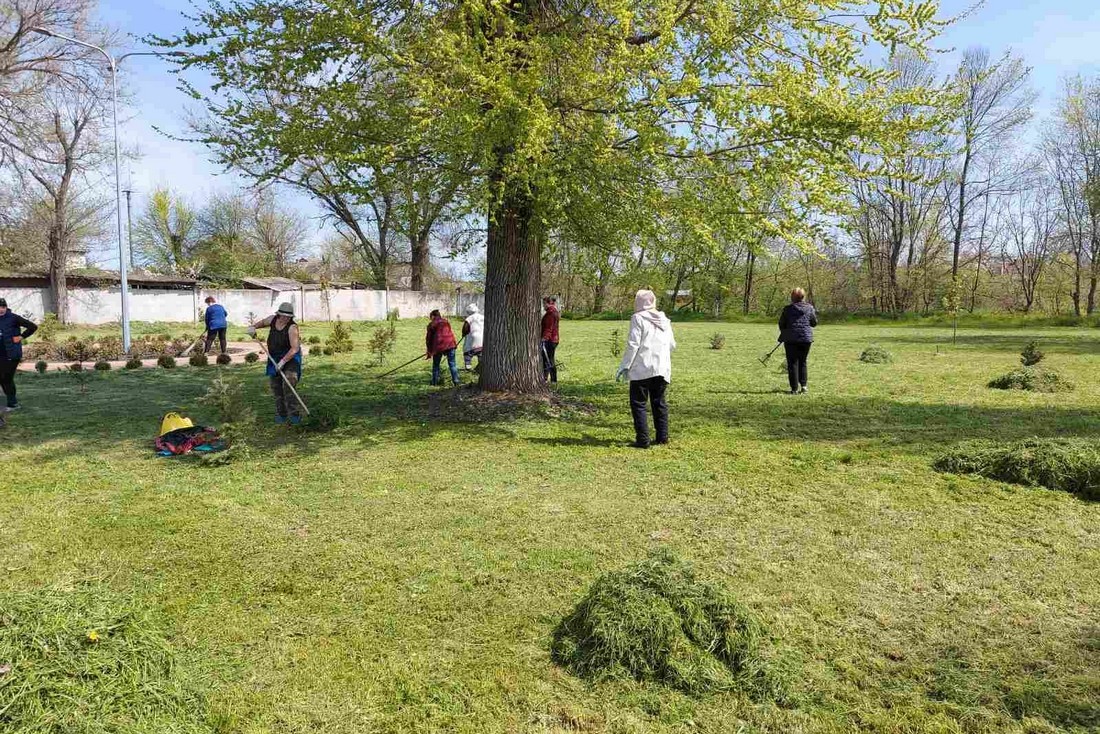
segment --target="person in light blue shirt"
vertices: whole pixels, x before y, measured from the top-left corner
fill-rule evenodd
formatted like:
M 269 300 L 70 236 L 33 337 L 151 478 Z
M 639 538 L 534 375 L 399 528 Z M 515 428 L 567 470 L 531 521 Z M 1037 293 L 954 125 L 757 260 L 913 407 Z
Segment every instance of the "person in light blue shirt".
M 207 334 L 205 342 L 204 352 L 208 353 L 211 348 L 214 338 L 218 338 L 221 353 L 226 353 L 227 349 L 226 333 L 228 324 L 226 308 L 216 303 L 216 299 L 212 296 L 208 296 L 205 300 L 207 307 L 204 315 Z

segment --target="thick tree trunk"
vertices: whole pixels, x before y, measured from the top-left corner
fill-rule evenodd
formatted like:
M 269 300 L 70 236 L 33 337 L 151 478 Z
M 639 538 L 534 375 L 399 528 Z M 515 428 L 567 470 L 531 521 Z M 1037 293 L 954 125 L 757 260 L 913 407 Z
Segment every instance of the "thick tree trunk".
M 535 393 L 545 390 L 540 360 L 540 324 L 539 297 L 541 244 L 535 228 L 531 195 L 513 190 L 505 193 L 502 202 L 494 208 L 488 222 L 487 259 L 485 293 L 485 344 L 480 367 L 480 386 L 483 390 Z
M 56 223 L 48 236 L 49 244 L 49 280 L 54 302 L 54 311 L 59 321 L 64 324 L 69 323 L 69 315 L 67 289 L 67 268 L 66 255 L 63 235 L 57 229 Z
M 429 235 L 427 231 L 417 233 L 412 245 L 411 268 L 411 290 L 418 291 L 423 290 L 425 276 L 428 270 L 430 262 L 429 241 Z

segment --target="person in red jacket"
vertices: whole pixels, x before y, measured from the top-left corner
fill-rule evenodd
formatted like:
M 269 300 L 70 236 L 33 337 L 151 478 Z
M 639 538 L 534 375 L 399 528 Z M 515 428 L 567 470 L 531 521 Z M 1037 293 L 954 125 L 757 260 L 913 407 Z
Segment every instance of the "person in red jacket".
M 459 377 L 455 357 L 457 342 L 450 323 L 442 316 L 439 310 L 433 310 L 430 315 L 430 320 L 426 334 L 426 350 L 425 359 L 431 358 L 433 362 L 431 385 L 441 385 L 441 358 L 446 356 L 453 383 L 456 387 L 459 383 Z
M 556 383 L 558 378 L 555 354 L 559 341 L 559 327 L 560 317 L 554 297 L 546 297 L 544 301 L 545 311 L 542 318 L 541 327 L 541 347 L 543 363 L 544 379 L 549 379 L 551 383 Z

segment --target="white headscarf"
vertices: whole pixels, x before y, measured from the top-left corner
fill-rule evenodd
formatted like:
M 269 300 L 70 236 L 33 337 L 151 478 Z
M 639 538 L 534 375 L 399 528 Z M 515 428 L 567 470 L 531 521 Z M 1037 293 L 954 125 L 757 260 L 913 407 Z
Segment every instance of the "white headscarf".
M 476 303 L 470 303 L 467 308 L 467 313 L 471 315 L 478 312 L 479 309 Z
M 635 312 L 648 311 L 656 310 L 657 302 L 657 298 L 653 291 L 645 289 L 637 291 L 635 299 Z

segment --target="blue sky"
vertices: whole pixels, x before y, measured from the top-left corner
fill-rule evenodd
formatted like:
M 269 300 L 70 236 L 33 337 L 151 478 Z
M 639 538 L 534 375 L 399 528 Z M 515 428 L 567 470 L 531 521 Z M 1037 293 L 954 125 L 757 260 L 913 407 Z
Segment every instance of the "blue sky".
M 970 46 L 986 46 L 995 57 L 1012 48 L 1032 67 L 1032 84 L 1040 93 L 1036 112 L 1039 119 L 1050 113 L 1064 75 L 1081 72 L 1087 75 L 1100 74 L 1100 3 L 1095 0 L 990 0 L 950 28 L 938 45 L 945 50 L 939 61 L 945 70 L 956 64 L 959 52 Z M 166 185 L 196 201 L 202 201 L 210 192 L 237 189 L 245 182 L 231 174 L 225 174 L 209 162 L 202 146 L 175 141 L 156 132 L 156 127 L 177 135 L 185 134 L 185 113 L 192 102 L 175 89 L 175 79 L 162 61 L 151 57 L 137 57 L 124 61 L 127 82 L 132 95 L 132 107 L 121 134 L 125 145 L 137 148 L 142 156 L 129 164 L 131 174 L 123 173 L 124 186 L 130 177 L 134 191 L 134 211 L 140 211 L 146 194 L 159 185 Z M 101 0 L 101 16 L 106 23 L 137 39 L 147 34 L 172 35 L 185 25 L 183 14 L 193 10 L 190 0 Z M 942 15 L 951 16 L 963 12 L 973 4 L 962 0 L 942 0 Z M 318 213 L 306 198 L 292 197 L 296 206 L 311 217 Z M 117 268 L 117 257 L 106 251 L 99 259 L 104 266 Z M 139 41 L 132 40 L 129 51 L 142 49 Z M 317 245 L 323 236 L 319 233 L 313 241 Z

